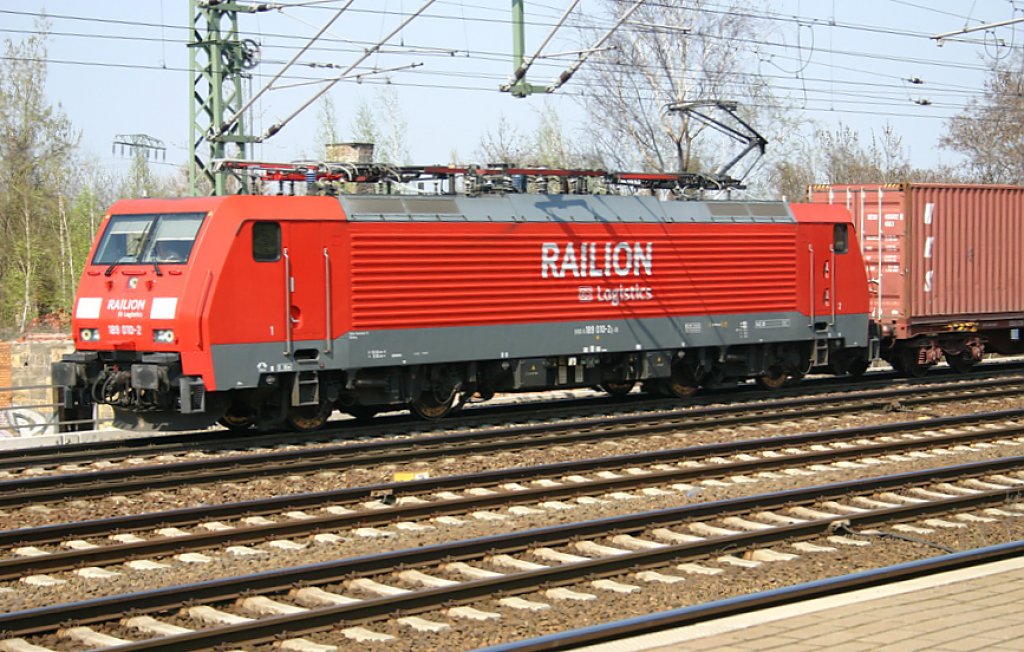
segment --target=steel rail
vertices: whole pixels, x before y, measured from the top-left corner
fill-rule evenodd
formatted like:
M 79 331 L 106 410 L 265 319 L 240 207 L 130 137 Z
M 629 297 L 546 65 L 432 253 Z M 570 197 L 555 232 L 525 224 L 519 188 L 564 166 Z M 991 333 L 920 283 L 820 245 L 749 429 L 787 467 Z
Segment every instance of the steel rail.
M 283 451 L 68 474 L 31 477 L 0 482 L 0 507 L 14 507 L 25 504 L 92 496 L 113 492 L 135 492 L 175 486 L 183 483 L 220 482 L 272 475 L 318 472 L 326 470 L 427 459 L 450 454 L 465 455 L 590 441 L 616 436 L 632 437 L 699 429 L 849 412 L 853 402 L 859 410 L 885 407 L 874 397 L 837 403 L 835 397 L 818 397 L 806 413 L 784 412 L 791 402 L 803 406 L 807 399 L 751 407 L 738 415 L 728 416 L 728 407 L 717 411 L 719 416 L 707 416 L 702 420 L 691 420 L 688 415 L 672 412 L 534 425 L 380 442 Z M 985 396 L 1000 396 L 1020 393 L 1020 389 L 1003 387 L 986 389 Z M 906 397 L 903 404 L 929 403 L 937 399 L 935 395 Z M 976 397 L 977 393 L 951 393 L 937 397 L 942 399 Z M 668 419 L 649 423 L 666 415 Z
M 1024 540 L 1011 542 L 884 567 L 716 601 L 549 635 L 536 638 L 480 648 L 477 652 L 553 652 L 646 634 L 770 608 L 894 583 L 1016 557 L 1024 555 Z
M 7 451 L 0 460 L 0 470 L 23 468 L 27 466 L 51 466 L 81 462 L 215 449 L 220 450 L 294 444 L 298 441 L 312 443 L 348 436 L 353 437 L 382 436 L 380 423 L 355 426 L 351 421 L 339 425 L 336 421 L 334 426 L 311 433 L 253 433 L 225 436 L 227 431 L 181 433 L 127 438 L 111 442 L 82 442 Z M 740 400 L 731 405 L 708 407 L 693 399 L 683 406 L 668 399 L 654 399 L 640 396 L 620 397 L 613 405 L 643 410 L 645 406 L 670 405 L 662 413 L 678 412 L 699 417 L 752 408 L 751 401 L 772 400 L 782 404 L 793 404 L 802 400 L 821 402 L 827 400 L 815 394 L 850 391 L 852 398 L 872 392 L 876 398 L 908 396 L 931 392 L 965 390 L 974 387 L 998 387 L 1020 372 L 1020 365 L 1007 365 L 977 378 L 951 380 L 946 376 L 924 379 L 902 380 L 914 386 L 909 388 L 884 388 L 893 379 L 873 380 L 833 387 L 841 379 L 831 378 L 818 381 L 811 387 L 766 391 L 751 389 L 731 396 Z M 606 397 L 581 399 L 562 399 L 535 404 L 496 405 L 473 409 L 486 414 L 460 416 L 449 420 L 450 425 L 461 427 L 492 421 L 495 415 L 527 413 L 533 418 L 544 415 L 559 416 L 568 408 L 590 408 L 606 410 L 609 405 Z M 404 417 L 379 417 L 388 424 L 402 423 L 414 427 L 425 427 L 423 422 Z M 705 401 L 720 401 L 722 397 L 712 397 Z M 847 400 L 841 396 L 832 400 Z
M 597 478 L 584 483 L 510 491 L 373 510 L 207 532 L 28 557 L 0 559 L 0 580 L 9 580 L 30 574 L 67 570 L 79 567 L 119 563 L 132 559 L 174 552 L 199 550 L 229 544 L 243 544 L 334 529 L 378 525 L 396 521 L 460 513 L 492 507 L 595 494 L 826 462 L 1024 435 L 1023 425 L 895 442 L 881 442 L 824 451 L 787 454 L 776 457 L 608 478 Z M 390 483 L 213 506 L 43 526 L 35 528 L 0 531 L 0 545 L 10 546 L 48 543 L 90 535 L 139 530 L 146 527 L 196 524 L 208 519 L 272 514 L 291 508 L 330 503 L 352 503 L 382 494 L 414 495 L 445 489 L 456 489 L 608 469 L 620 469 L 640 463 L 694 459 L 762 448 L 779 449 L 825 441 L 834 442 L 864 439 L 864 428 L 796 435 L 776 440 L 748 440 L 735 445 L 715 444 L 646 453 L 501 470 L 399 483 Z M 918 430 L 936 427 L 927 421 L 901 424 Z
M 752 511 L 811 504 L 851 494 L 862 494 L 901 487 L 940 483 L 1024 467 L 1024 455 L 849 481 L 566 524 L 357 557 L 121 595 L 0 614 L 0 630 L 16 636 L 45 633 L 68 622 L 87 624 L 108 621 L 127 613 L 154 613 L 179 606 L 230 600 L 239 596 L 282 592 L 299 585 L 324 585 L 414 565 L 427 566 L 497 554 L 520 552 L 539 545 L 563 545 L 582 538 L 621 533 L 634 533 L 687 521 Z M 375 618 L 393 611 L 430 608 L 419 599 L 458 601 L 476 598 L 498 590 L 508 592 L 534 590 L 538 583 L 562 583 L 578 579 L 582 570 L 588 575 L 614 574 L 630 568 L 658 565 L 681 556 L 697 557 L 728 548 L 750 547 L 779 540 L 817 536 L 840 520 L 861 526 L 997 502 L 1021 494 L 1020 486 L 927 502 L 869 511 L 735 535 L 593 560 L 510 576 L 517 583 L 502 585 L 506 578 L 474 581 L 450 590 L 433 589 L 406 596 L 361 602 L 350 606 L 314 610 L 295 616 L 281 616 L 215 630 L 224 639 L 199 641 L 204 632 L 140 643 L 157 645 L 156 649 L 197 649 L 223 642 L 235 642 L 288 632 L 303 618 L 309 618 L 300 630 L 307 631 L 343 620 Z M 255 638 L 232 638 L 240 634 L 251 636 Z M 126 646 L 122 650 L 149 648 Z

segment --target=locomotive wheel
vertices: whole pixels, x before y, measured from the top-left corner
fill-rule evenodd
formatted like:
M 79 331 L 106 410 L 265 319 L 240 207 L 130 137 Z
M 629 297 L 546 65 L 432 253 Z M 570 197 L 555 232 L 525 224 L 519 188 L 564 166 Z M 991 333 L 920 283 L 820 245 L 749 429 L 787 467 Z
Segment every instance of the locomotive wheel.
M 636 384 L 635 381 L 613 381 L 609 382 L 604 382 L 599 388 L 613 397 L 621 397 L 630 393 Z
M 686 398 L 694 395 L 699 390 L 699 384 L 690 368 L 686 366 L 678 365 L 673 367 L 671 376 L 659 382 L 659 387 L 663 395 L 678 398 Z
M 956 355 L 947 355 L 945 357 L 947 362 L 952 369 L 958 373 L 967 373 L 971 371 L 977 362 L 974 358 L 968 355 L 964 355 L 960 354 Z
M 410 404 L 411 411 L 417 416 L 423 419 L 431 421 L 439 420 L 447 415 L 451 412 L 456 398 L 457 393 L 454 389 L 446 398 L 440 397 L 432 390 L 425 390 L 418 398 L 411 401 Z
M 473 402 L 484 402 L 489 401 L 493 399 L 495 395 L 495 391 L 492 389 L 478 389 L 472 396 L 471 398 Z
M 847 373 L 854 379 L 861 379 L 869 366 L 869 361 L 864 358 L 857 358 L 850 362 L 847 369 Z
M 330 415 L 333 410 L 329 404 L 322 403 L 314 406 L 293 406 L 289 408 L 287 416 L 285 420 L 288 427 L 294 431 L 303 432 L 308 432 L 316 430 L 322 427 L 327 421 Z
M 756 377 L 755 381 L 758 386 L 764 389 L 773 390 L 781 388 L 787 381 L 790 375 L 778 367 L 772 367 L 769 371 Z
M 242 415 L 234 414 L 229 411 L 217 421 L 219 424 L 233 431 L 244 431 L 252 428 L 254 424 L 253 418 L 249 415 Z

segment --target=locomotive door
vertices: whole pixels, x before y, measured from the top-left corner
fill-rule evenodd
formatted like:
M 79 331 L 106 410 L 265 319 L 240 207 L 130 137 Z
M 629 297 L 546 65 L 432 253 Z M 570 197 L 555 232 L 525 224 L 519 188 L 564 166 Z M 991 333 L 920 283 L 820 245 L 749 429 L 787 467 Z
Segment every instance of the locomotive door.
M 322 222 L 292 222 L 284 221 L 282 225 L 282 258 L 284 267 L 286 306 L 286 353 L 295 355 L 297 360 L 318 358 L 321 352 L 329 350 L 328 318 L 329 264 L 323 243 Z
M 800 245 L 806 253 L 807 265 L 806 272 L 808 297 L 807 301 L 809 322 L 809 327 L 816 332 L 825 332 L 835 323 L 836 305 L 834 297 L 836 290 L 836 243 L 832 224 L 813 224 L 803 229 L 807 240 Z

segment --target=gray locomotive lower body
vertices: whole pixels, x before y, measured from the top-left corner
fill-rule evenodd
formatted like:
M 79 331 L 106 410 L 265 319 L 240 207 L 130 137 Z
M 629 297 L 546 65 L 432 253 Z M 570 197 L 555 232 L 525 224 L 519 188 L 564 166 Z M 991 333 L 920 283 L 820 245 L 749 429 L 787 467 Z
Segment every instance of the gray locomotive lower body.
M 498 392 L 597 386 L 627 391 L 637 381 L 654 388 L 655 382 L 669 381 L 674 393 L 700 385 L 713 386 L 764 375 L 774 377 L 799 376 L 816 367 L 827 367 L 836 374 L 860 370 L 868 364 L 868 317 L 864 315 L 841 316 L 814 324 L 798 312 L 682 318 L 601 320 L 510 325 L 351 332 L 331 342 L 296 342 L 288 355 L 279 344 L 212 347 L 219 389 L 265 387 L 268 381 L 291 388 L 290 400 L 295 404 L 330 401 L 344 411 L 359 415 L 423 400 L 442 403 L 456 393 L 486 398 Z M 325 395 L 314 396 L 315 377 Z

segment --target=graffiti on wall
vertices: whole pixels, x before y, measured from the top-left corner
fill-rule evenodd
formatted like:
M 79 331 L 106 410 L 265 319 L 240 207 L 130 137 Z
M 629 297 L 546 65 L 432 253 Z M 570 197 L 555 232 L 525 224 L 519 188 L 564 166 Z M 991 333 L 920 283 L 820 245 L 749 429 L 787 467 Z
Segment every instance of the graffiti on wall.
M 6 408 L 0 410 L 0 438 L 28 437 L 55 433 L 56 429 L 53 423 L 49 422 L 47 418 L 38 412 L 29 408 Z

